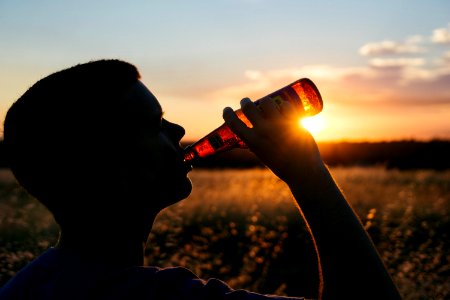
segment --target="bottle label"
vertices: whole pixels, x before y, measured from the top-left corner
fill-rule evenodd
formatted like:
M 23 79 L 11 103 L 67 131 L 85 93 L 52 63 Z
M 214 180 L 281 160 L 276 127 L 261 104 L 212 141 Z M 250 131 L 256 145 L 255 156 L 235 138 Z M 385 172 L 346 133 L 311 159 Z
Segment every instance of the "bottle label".
M 295 106 L 301 105 L 301 102 L 299 97 L 295 90 L 291 87 L 286 87 L 273 93 L 267 96 L 273 101 L 274 101 L 278 108 L 279 108 L 281 104 L 285 101 L 289 102 Z
M 210 144 L 213 148 L 215 150 L 222 147 L 224 144 L 223 140 L 222 139 L 219 134 L 214 134 L 214 135 L 208 138 L 208 140 Z
M 281 106 L 282 101 L 284 101 L 282 97 L 279 95 L 277 95 L 270 98 L 274 101 L 278 108 L 279 108 L 280 104 Z

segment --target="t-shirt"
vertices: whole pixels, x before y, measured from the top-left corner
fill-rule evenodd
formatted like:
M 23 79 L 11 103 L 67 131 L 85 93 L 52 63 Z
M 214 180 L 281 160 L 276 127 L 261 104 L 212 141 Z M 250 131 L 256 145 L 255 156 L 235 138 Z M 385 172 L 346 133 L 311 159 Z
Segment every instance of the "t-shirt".
M 75 254 L 56 248 L 51 248 L 36 259 L 19 272 L 4 286 L 0 290 L 0 300 L 42 300 L 61 299 L 68 300 L 75 299 L 110 300 L 129 299 L 182 300 L 205 300 L 209 299 L 222 300 L 271 300 L 304 299 L 297 298 L 258 294 L 243 290 L 234 290 L 221 280 L 216 279 L 202 280 L 186 268 L 180 267 L 167 268 L 149 267 L 137 267 L 117 268 L 94 262 L 87 262 Z

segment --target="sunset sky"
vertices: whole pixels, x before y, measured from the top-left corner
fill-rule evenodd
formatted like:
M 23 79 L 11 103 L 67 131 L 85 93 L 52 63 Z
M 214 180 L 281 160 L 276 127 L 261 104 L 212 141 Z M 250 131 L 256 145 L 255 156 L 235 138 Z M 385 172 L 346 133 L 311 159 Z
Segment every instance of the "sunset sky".
M 153 1 L 148 0 L 134 1 L 79 0 L 39 1 L 0 0 L 0 119 L 2 124 L 7 108 L 37 80 L 53 72 L 80 63 L 103 58 L 119 58 L 135 64 L 141 72 L 142 80 L 161 102 L 167 119 L 185 126 L 187 140 L 197 139 L 222 123 L 222 109 L 226 106 L 238 108 L 240 98 L 247 96 L 255 100 L 299 78 L 308 77 L 316 83 L 323 96 L 325 110 L 319 115 L 322 129 L 314 134 L 318 140 L 376 141 L 380 140 L 450 138 L 450 1 L 443 0 L 313 1 L 262 0 L 192 1 L 181 0 Z

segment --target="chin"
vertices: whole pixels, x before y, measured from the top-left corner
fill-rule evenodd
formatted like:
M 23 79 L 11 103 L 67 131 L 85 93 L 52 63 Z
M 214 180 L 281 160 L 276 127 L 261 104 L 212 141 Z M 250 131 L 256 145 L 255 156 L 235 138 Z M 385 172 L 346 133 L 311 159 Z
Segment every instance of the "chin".
M 192 184 L 189 178 L 185 177 L 184 180 L 177 182 L 177 184 L 172 184 L 169 186 L 164 187 L 166 188 L 161 189 L 161 199 L 164 199 L 164 203 L 163 206 L 166 207 L 176 203 L 187 198 L 191 193 L 192 189 Z

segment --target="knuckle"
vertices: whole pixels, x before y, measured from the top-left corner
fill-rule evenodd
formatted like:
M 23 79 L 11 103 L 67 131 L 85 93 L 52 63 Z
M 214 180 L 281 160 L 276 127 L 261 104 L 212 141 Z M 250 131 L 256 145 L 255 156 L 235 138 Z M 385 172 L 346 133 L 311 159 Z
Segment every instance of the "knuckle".
M 243 99 L 242 99 L 240 103 L 243 110 L 247 110 L 251 109 L 251 107 L 255 105 L 249 98 L 245 98 Z

